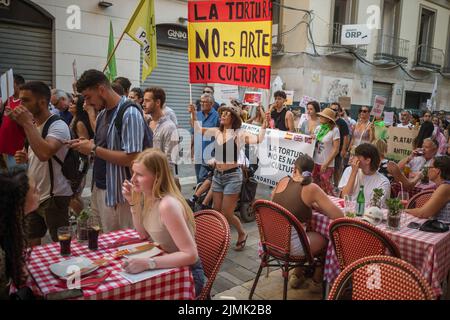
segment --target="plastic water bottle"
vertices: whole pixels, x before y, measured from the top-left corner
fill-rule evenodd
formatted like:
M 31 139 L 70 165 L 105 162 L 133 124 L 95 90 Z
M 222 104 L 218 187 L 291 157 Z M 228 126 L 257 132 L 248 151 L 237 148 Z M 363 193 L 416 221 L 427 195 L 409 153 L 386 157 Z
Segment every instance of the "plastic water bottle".
M 360 190 L 357 197 L 357 216 L 361 217 L 364 215 L 365 207 L 365 201 L 364 190 L 364 186 L 360 186 Z

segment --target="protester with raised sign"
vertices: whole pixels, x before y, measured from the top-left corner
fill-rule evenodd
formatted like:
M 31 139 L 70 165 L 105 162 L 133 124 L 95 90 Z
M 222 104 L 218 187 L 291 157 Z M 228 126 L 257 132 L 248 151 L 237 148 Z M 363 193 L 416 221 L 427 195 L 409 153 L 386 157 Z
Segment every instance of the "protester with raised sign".
M 317 140 L 314 156 L 315 167 L 313 173 L 313 179 L 327 194 L 332 195 L 334 194 L 333 179 L 335 164 L 335 157 L 339 154 L 340 140 L 340 133 L 335 121 L 336 114 L 331 108 L 327 108 L 322 112 L 318 113 L 320 124 L 315 130 L 314 135 Z
M 440 157 L 436 157 L 428 169 L 428 176 L 432 182 L 434 182 L 438 187 L 431 197 L 423 206 L 419 208 L 407 209 L 406 212 L 414 216 L 424 219 L 432 217 L 439 220 L 450 222 L 450 156 L 442 156 Z
M 384 192 L 381 202 L 384 207 L 385 203 L 385 200 L 390 197 L 390 183 L 388 179 L 378 171 L 381 161 L 379 153 L 376 147 L 371 144 L 362 144 L 355 149 L 355 155 L 350 161 L 350 165 L 344 172 L 338 187 L 342 190 L 341 196 L 352 195 L 356 200 L 360 186 L 364 186 L 364 194 L 366 203 L 366 207 L 372 198 L 374 189 L 382 189 Z
M 216 163 L 212 186 L 213 192 L 213 201 L 214 209 L 220 212 L 227 218 L 228 222 L 236 228 L 238 232 L 238 239 L 235 248 L 236 251 L 242 251 L 246 245 L 247 235 L 240 221 L 234 214 L 241 190 L 243 178 L 243 174 L 239 162 L 241 151 L 245 144 L 258 144 L 263 141 L 265 134 L 267 124 L 265 120 L 262 126 L 258 136 L 246 132 L 240 129 L 242 125 L 241 114 L 241 109 L 235 105 L 226 106 L 219 109 L 221 115 L 219 128 L 201 128 L 197 119 L 194 105 L 190 105 L 189 109 L 197 132 L 203 133 L 203 135 L 215 138 L 215 159 Z
M 274 124 L 272 129 L 276 129 L 284 131 L 294 132 L 295 128 L 294 127 L 294 117 L 292 112 L 288 110 L 285 105 L 287 97 L 285 91 L 278 91 L 274 93 L 275 101 L 271 108 L 270 113 L 271 118 Z
M 317 184 L 313 183 L 312 176 L 312 172 L 314 168 L 314 162 L 312 158 L 303 154 L 295 161 L 293 177 L 284 177 L 277 185 L 272 194 L 272 201 L 281 205 L 293 214 L 304 226 L 308 225 L 312 218 L 312 206 L 318 206 L 319 210 L 330 218 L 335 219 L 343 217 L 343 213 L 330 199 L 327 195 Z M 325 249 L 327 245 L 326 239 L 317 232 L 313 232 L 308 230 L 307 234 L 310 244 L 311 252 L 313 256 Z M 295 256 L 304 256 L 304 249 L 294 228 L 291 233 L 291 254 Z M 299 288 L 305 280 L 305 276 L 301 268 L 295 268 L 289 281 L 292 288 Z M 315 292 L 321 292 L 322 272 L 322 267 L 316 269 L 311 283 L 309 289 Z
M 197 183 L 203 182 L 208 174 L 207 162 L 211 159 L 212 155 L 210 154 L 206 154 L 207 149 L 213 141 L 211 138 L 199 135 L 193 130 L 194 137 L 193 141 L 194 145 L 195 168 Z M 201 128 L 215 128 L 219 127 L 220 119 L 218 112 L 213 108 L 214 102 L 215 104 L 214 97 L 210 94 L 206 93 L 201 96 L 200 105 L 201 103 L 201 111 L 197 111 L 195 115 L 191 119 L 191 126 L 194 130 L 195 125 L 195 121 L 200 121 Z
M 320 121 L 318 115 L 320 111 L 320 106 L 318 102 L 316 101 L 312 101 L 307 104 L 306 108 L 306 112 L 308 116 L 308 120 L 304 121 L 301 126 L 300 129 L 300 133 L 307 135 L 312 135 L 315 131 L 318 126 L 320 126 Z
M 353 132 L 353 137 L 349 147 L 351 154 L 355 148 L 361 144 L 366 143 L 372 143 L 375 139 L 374 125 L 370 121 L 370 109 L 366 106 L 362 106 L 359 111 L 359 119 L 357 123 Z

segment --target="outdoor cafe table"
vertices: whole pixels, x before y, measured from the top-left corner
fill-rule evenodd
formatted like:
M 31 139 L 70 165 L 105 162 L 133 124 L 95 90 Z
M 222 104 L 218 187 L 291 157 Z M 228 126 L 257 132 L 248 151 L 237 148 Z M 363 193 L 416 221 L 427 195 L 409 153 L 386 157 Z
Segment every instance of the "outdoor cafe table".
M 442 293 L 441 283 L 445 280 L 450 269 L 450 232 L 442 233 L 430 233 L 408 228 L 407 225 L 411 222 L 422 223 L 426 221 L 404 213 L 402 218 L 401 229 L 398 231 L 389 230 L 384 222 L 376 227 L 384 232 L 395 242 L 399 249 L 402 259 L 410 263 L 417 268 L 432 287 L 436 296 L 440 296 Z M 324 280 L 331 284 L 336 278 L 341 270 L 331 241 L 329 241 L 326 256 L 326 260 L 324 270 Z M 329 228 L 331 221 L 328 217 L 314 210 L 311 225 L 312 229 L 329 239 Z M 333 202 L 339 207 L 343 208 L 343 200 L 338 198 L 330 197 Z
M 195 288 L 192 275 L 189 267 L 177 268 L 143 281 L 133 284 L 124 278 L 118 273 L 122 271 L 120 260 L 113 260 L 110 264 L 95 271 L 94 275 L 106 271 L 112 271 L 111 276 L 95 290 L 83 290 L 83 297 L 78 298 L 81 300 L 185 300 L 194 299 L 195 295 Z M 137 232 L 133 230 L 122 230 L 116 232 L 105 234 L 99 236 L 99 249 L 95 251 L 88 250 L 87 243 L 78 243 L 75 239 L 72 243 L 71 248 L 72 255 L 67 258 L 63 258 L 60 254 L 60 247 L 59 243 L 55 243 L 47 245 L 34 247 L 28 261 L 27 265 L 30 275 L 27 285 L 31 288 L 36 295 L 42 296 L 64 290 L 54 286 L 60 281 L 49 271 L 49 266 L 69 258 L 80 256 L 86 257 L 92 260 L 100 259 L 105 256 L 109 256 L 115 252 L 118 248 L 109 248 L 120 238 L 125 237 L 138 238 Z

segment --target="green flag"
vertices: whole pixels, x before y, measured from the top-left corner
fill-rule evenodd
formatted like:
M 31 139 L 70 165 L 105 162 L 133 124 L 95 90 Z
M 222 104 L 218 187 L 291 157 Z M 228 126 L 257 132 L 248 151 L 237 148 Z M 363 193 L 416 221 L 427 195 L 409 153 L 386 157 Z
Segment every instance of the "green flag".
M 117 71 L 115 55 L 111 58 L 111 59 L 105 72 L 105 74 L 110 81 L 112 82 L 117 76 Z M 107 58 L 110 58 L 111 55 L 114 49 L 114 38 L 112 21 L 110 21 L 110 32 L 109 39 L 108 54 Z

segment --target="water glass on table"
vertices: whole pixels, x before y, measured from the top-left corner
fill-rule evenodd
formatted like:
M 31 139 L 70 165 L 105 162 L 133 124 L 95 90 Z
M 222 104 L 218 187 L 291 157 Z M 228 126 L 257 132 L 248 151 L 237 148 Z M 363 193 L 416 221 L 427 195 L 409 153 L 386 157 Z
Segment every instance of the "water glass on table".
M 402 203 L 404 208 L 406 208 L 409 201 L 409 193 L 405 191 L 400 191 L 397 196 L 397 197 L 401 202 Z
M 352 218 L 356 217 L 356 204 L 351 195 L 345 195 L 344 198 L 344 215 L 347 217 Z
M 71 246 L 72 234 L 72 230 L 70 226 L 64 226 L 66 227 L 61 227 L 57 229 L 58 240 L 60 244 L 60 252 L 61 256 L 70 256 L 71 254 Z

